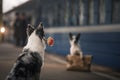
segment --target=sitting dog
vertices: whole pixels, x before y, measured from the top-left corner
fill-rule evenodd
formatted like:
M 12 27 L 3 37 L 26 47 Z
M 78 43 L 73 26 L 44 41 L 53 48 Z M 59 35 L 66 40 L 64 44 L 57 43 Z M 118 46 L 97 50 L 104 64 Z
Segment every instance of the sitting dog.
M 71 46 L 70 49 L 70 54 L 67 55 L 67 60 L 68 64 L 67 62 L 67 67 L 68 71 L 70 69 L 79 69 L 84 66 L 83 59 L 83 55 L 79 44 L 78 41 L 80 37 L 80 34 L 77 34 L 77 36 L 72 35 L 72 33 L 69 33 L 70 45 Z
M 82 60 L 83 56 L 80 46 L 78 42 L 80 37 L 80 33 L 78 34 L 77 35 L 77 36 L 72 35 L 72 33 L 69 33 L 70 45 L 71 45 L 70 50 L 70 55 L 76 55 L 80 56 L 80 57 Z
M 41 67 L 42 67 L 44 59 L 44 55 L 46 46 L 46 41 L 44 32 L 43 25 L 44 24 L 40 23 L 37 28 L 35 28 L 31 25 L 29 23 L 27 29 L 28 41 L 25 47 L 24 47 L 22 52 L 17 59 L 16 62 L 12 68 L 9 74 L 6 79 L 7 80 L 39 80 L 40 78 Z

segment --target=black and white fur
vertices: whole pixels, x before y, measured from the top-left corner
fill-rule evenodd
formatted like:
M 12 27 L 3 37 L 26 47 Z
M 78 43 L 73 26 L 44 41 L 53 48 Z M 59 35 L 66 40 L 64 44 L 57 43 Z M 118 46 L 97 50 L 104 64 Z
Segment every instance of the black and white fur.
M 76 35 L 78 36 L 75 36 L 71 33 L 69 33 L 70 45 L 71 46 L 70 49 L 70 55 L 77 55 L 81 57 L 79 58 L 83 58 L 83 54 L 79 44 L 78 42 L 80 37 L 80 33 L 78 34 Z
M 24 47 L 22 52 L 17 59 L 16 62 L 10 72 L 6 79 L 7 80 L 40 80 L 40 76 L 41 68 L 43 64 L 44 59 L 44 55 L 46 46 L 45 34 L 44 33 L 43 25 L 41 22 L 38 27 L 36 29 L 31 25 L 29 24 L 27 29 L 28 41 L 25 47 Z

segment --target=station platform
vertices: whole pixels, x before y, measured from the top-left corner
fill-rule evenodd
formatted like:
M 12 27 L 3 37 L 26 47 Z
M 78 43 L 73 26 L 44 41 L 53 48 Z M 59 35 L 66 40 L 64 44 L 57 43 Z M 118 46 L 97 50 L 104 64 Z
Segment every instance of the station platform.
M 66 58 L 65 56 L 61 56 L 53 53 L 46 52 L 45 57 L 45 63 L 40 76 L 41 76 L 41 80 L 120 80 L 120 73 L 116 71 L 113 71 L 112 69 L 98 65 L 92 64 L 91 68 L 91 72 L 84 72 L 68 71 L 66 69 Z M 13 65 L 16 59 L 21 52 L 22 52 L 22 48 L 19 47 L 19 48 L 11 44 L 7 43 L 0 43 L 0 80 L 5 80 L 5 78 L 9 72 Z

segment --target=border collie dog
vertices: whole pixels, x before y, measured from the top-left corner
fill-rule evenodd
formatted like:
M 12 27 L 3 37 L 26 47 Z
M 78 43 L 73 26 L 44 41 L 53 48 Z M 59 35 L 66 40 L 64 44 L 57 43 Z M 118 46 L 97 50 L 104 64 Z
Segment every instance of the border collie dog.
M 83 58 L 83 54 L 79 44 L 78 42 L 80 37 L 80 33 L 78 34 L 76 35 L 78 36 L 75 36 L 71 33 L 69 33 L 70 45 L 71 45 L 70 50 L 70 55 L 76 55 L 80 56 L 81 60 Z
M 7 80 L 39 80 L 40 78 L 41 67 L 42 67 L 44 59 L 44 54 L 46 46 L 46 41 L 44 32 L 43 25 L 44 24 L 40 23 L 37 28 L 35 28 L 31 25 L 29 23 L 27 29 L 28 41 L 25 47 L 24 47 L 22 52 L 17 59 L 16 62 L 10 72 L 6 79 Z

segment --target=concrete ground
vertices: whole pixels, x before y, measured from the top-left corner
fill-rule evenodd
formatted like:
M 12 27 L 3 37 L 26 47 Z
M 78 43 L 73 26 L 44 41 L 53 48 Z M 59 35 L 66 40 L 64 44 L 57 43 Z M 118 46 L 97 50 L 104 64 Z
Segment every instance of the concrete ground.
M 94 67 L 93 65 L 92 70 L 91 72 L 83 72 L 67 71 L 66 68 L 65 62 L 66 64 L 65 58 L 60 56 L 47 53 L 45 55 L 45 63 L 41 73 L 41 80 L 120 80 L 120 76 L 119 76 L 120 74 L 118 73 L 115 74 L 119 75 L 117 77 L 113 75 L 113 72 L 110 73 L 112 74 L 108 74 L 109 72 L 108 73 L 96 72 L 95 70 L 97 69 L 95 65 Z M 22 49 L 23 48 L 18 48 L 11 44 L 5 43 L 1 43 L 0 46 L 0 80 L 5 80 L 5 78 L 9 72 L 12 66 L 15 61 L 15 60 L 20 53 L 21 53 Z M 104 70 L 105 69 L 100 69 L 102 68 L 98 66 L 97 65 L 98 69 Z

